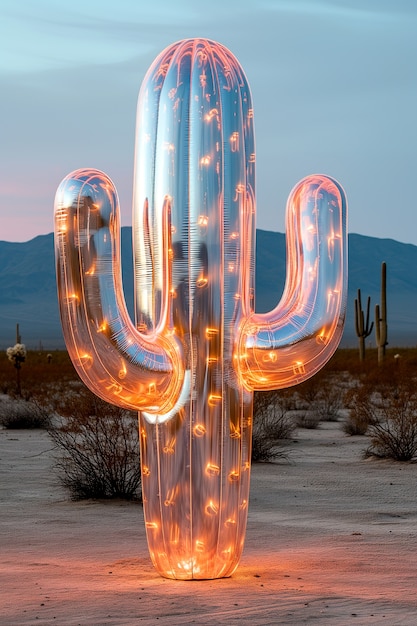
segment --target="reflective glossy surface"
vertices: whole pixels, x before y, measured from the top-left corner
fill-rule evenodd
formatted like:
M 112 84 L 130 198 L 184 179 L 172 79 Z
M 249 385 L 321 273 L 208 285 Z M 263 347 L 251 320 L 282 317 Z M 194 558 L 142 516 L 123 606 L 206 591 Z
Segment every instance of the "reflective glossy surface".
M 141 462 L 145 520 L 151 558 L 161 575 L 176 578 L 213 578 L 231 575 L 240 559 L 244 541 L 249 492 L 253 390 L 293 385 L 315 373 L 336 350 L 344 319 L 346 276 L 346 209 L 343 191 L 335 181 L 321 175 L 307 178 L 296 187 L 289 202 L 288 277 L 284 297 L 274 310 L 265 315 L 254 314 L 254 259 L 255 155 L 251 95 L 244 73 L 234 56 L 224 47 L 212 41 L 196 39 L 177 43 L 163 51 L 149 69 L 138 98 L 133 229 L 134 244 L 136 327 L 129 321 L 123 299 L 120 271 L 117 195 L 107 175 L 94 170 L 79 170 L 62 181 L 56 200 L 56 245 L 59 300 L 66 341 L 71 357 L 83 380 L 105 400 L 140 410 Z
M 281 300 L 274 310 L 266 314 L 252 314 L 243 323 L 237 354 L 242 382 L 251 389 L 264 390 L 284 388 L 301 383 L 319 371 L 338 347 L 343 331 L 347 292 L 347 257 L 346 200 L 343 190 L 335 180 L 321 175 L 312 175 L 299 182 L 293 190 L 288 200 L 286 217 L 287 269 L 286 285 Z

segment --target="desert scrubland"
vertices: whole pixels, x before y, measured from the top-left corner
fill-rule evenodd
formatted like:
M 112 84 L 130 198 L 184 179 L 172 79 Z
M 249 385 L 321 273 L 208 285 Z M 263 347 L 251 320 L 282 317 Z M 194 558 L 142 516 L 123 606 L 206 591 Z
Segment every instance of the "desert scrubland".
M 37 428 L 2 426 L 0 432 L 0 623 L 10 626 L 32 624 L 89 625 L 172 624 L 359 624 L 415 625 L 416 621 L 417 540 L 416 453 L 412 444 L 417 442 L 416 386 L 417 350 L 388 350 L 384 365 L 378 368 L 375 354 L 370 350 L 361 366 L 356 350 L 339 350 L 317 379 L 267 400 L 256 399 L 255 436 L 261 439 L 260 447 L 268 461 L 253 463 L 248 523 L 245 550 L 239 568 L 231 578 L 209 581 L 176 581 L 160 578 L 153 568 L 148 555 L 139 493 L 130 498 L 77 498 L 59 479 L 56 456 L 62 453 L 43 423 Z M 54 412 L 66 405 L 66 392 L 73 387 L 82 395 L 66 353 L 51 353 L 51 359 L 43 353 L 29 353 L 21 368 L 21 397 L 15 397 L 15 371 L 6 358 L 0 358 L 0 410 L 3 421 L 7 405 L 25 402 L 48 407 L 58 425 L 63 425 Z M 59 419 L 71 420 L 71 405 L 64 413 Z M 392 458 L 410 451 L 410 460 Z M 280 428 L 272 430 L 274 420 Z

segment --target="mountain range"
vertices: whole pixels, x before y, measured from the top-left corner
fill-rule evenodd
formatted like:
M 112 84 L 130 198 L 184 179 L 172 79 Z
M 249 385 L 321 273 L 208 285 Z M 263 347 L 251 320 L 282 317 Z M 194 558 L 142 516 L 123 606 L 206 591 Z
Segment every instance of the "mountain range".
M 23 243 L 0 242 L 0 350 L 15 344 L 17 322 L 24 343 L 30 348 L 56 349 L 64 347 L 56 293 L 53 234 L 46 234 Z M 367 296 L 371 296 L 371 319 L 374 319 L 374 309 L 380 298 L 381 264 L 384 260 L 387 265 L 388 340 L 390 346 L 417 346 L 417 246 L 401 243 L 391 239 L 380 239 L 354 234 L 349 234 L 349 262 L 348 305 L 346 322 L 341 346 L 352 347 L 357 345 L 354 320 L 354 302 L 359 287 L 362 295 L 362 307 L 366 307 Z M 258 230 L 256 251 L 256 311 L 261 312 L 269 311 L 277 304 L 283 289 L 286 271 L 285 235 L 274 232 Z M 133 276 L 131 227 L 123 227 L 121 236 L 123 277 L 125 296 L 129 311 L 133 310 Z M 367 345 L 376 345 L 374 332 L 367 338 Z

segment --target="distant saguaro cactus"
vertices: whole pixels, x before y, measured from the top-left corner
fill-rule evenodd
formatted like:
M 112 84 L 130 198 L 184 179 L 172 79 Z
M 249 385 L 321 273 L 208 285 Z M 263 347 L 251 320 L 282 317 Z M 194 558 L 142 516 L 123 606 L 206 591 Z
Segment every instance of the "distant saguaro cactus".
M 159 55 L 147 73 L 138 100 L 133 219 L 136 326 L 130 321 L 124 301 L 120 270 L 118 198 L 113 182 L 100 171 L 88 169 L 75 171 L 63 180 L 56 194 L 55 223 L 58 292 L 65 340 L 77 372 L 92 391 L 109 402 L 139 410 L 143 503 L 149 550 L 155 567 L 163 576 L 184 579 L 230 576 L 237 567 L 243 547 L 248 506 L 254 390 L 266 390 L 298 384 L 316 373 L 335 352 L 343 331 L 346 303 L 347 267 L 346 198 L 338 182 L 323 175 L 308 176 L 293 189 L 287 205 L 287 280 L 281 302 L 268 314 L 254 313 L 255 153 L 251 94 L 244 72 L 235 57 L 222 45 L 203 39 L 189 39 L 170 46 Z
M 387 325 L 387 308 L 386 285 L 386 264 L 384 261 L 381 265 L 381 299 L 380 304 L 376 304 L 375 309 L 375 324 L 376 342 L 378 349 L 378 363 L 381 364 L 384 360 L 387 344 L 388 346 Z
M 355 300 L 355 328 L 359 341 L 359 358 L 361 362 L 365 359 L 365 339 L 371 334 L 373 327 L 373 321 L 369 326 L 370 316 L 370 295 L 367 299 L 366 318 L 362 309 L 361 296 L 361 291 L 359 288 L 357 292 L 357 297 Z

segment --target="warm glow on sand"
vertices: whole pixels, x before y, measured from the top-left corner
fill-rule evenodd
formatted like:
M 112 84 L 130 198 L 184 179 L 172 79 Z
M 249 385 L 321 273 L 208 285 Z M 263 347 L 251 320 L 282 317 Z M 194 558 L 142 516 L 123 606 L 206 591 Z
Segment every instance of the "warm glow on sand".
M 209 581 L 204 584 L 162 579 L 152 567 L 148 554 L 141 506 L 118 502 L 71 502 L 56 480 L 52 480 L 54 460 L 46 431 L 20 431 L 18 435 L 0 429 L 0 454 L 3 476 L 0 486 L 1 513 L 0 586 L 1 622 L 8 626 L 28 626 L 32 624 L 79 624 L 94 626 L 99 624 L 172 623 L 267 625 L 272 623 L 294 626 L 312 623 L 414 626 L 417 609 L 415 587 L 417 564 L 415 465 L 363 460 L 364 437 L 347 437 L 335 421 L 314 430 L 300 430 L 287 462 L 254 465 L 252 472 L 251 503 L 248 520 L 246 546 L 240 565 L 231 578 Z

